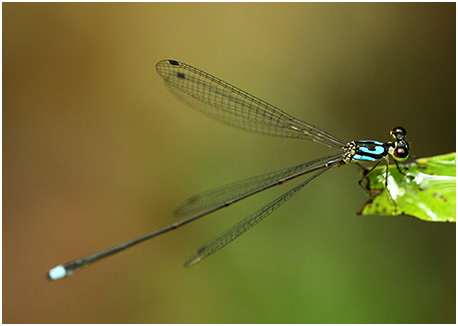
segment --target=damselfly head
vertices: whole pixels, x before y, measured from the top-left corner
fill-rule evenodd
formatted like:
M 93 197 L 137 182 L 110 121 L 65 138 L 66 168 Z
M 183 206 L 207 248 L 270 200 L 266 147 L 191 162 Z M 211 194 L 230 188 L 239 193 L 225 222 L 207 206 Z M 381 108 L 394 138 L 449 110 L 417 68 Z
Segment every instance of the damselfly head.
M 389 154 L 391 154 L 395 160 L 402 162 L 408 159 L 409 155 L 409 143 L 405 140 L 406 130 L 402 127 L 398 126 L 393 128 L 390 132 L 391 136 L 395 139 L 395 142 L 388 142 L 389 148 Z

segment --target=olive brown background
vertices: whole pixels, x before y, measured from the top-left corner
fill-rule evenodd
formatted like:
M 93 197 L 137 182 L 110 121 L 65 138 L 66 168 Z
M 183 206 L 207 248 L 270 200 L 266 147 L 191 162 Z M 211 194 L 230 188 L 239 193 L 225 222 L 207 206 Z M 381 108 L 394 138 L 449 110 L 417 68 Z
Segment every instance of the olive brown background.
M 174 222 L 173 208 L 191 195 L 230 182 L 303 162 L 332 152 L 327 148 L 310 142 L 257 135 L 223 125 L 184 105 L 169 93 L 153 67 L 161 59 L 176 59 L 196 66 L 346 140 L 357 139 L 389 140 L 389 130 L 397 124 L 406 127 L 413 155 L 421 158 L 455 151 L 455 4 L 361 4 L 162 3 L 150 4 L 10 4 L 3 4 L 3 323 L 455 323 L 455 224 L 427 223 L 410 217 L 354 216 L 367 197 L 357 183 L 361 175 L 354 165 L 331 170 L 316 180 L 246 235 L 191 269 L 181 265 L 196 248 L 291 187 L 291 182 L 86 268 L 67 279 L 51 282 L 44 278 L 49 268 L 135 237 Z

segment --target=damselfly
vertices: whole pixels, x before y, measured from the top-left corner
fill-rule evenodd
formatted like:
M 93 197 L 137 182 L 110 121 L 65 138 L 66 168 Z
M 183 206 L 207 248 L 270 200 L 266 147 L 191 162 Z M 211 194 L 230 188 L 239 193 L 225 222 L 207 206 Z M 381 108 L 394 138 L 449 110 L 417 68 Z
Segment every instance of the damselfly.
M 190 266 L 202 260 L 225 246 L 250 229 L 269 215 L 314 179 L 331 168 L 354 162 L 380 162 L 392 156 L 397 161 L 404 161 L 408 158 L 409 146 L 405 138 L 407 132 L 401 127 L 394 127 L 390 133 L 394 140 L 386 143 L 370 140 L 345 142 L 329 133 L 308 123 L 298 119 L 256 97 L 209 74 L 184 63 L 173 60 L 162 60 L 156 66 L 157 71 L 164 80 L 171 91 L 191 106 L 220 121 L 243 129 L 275 136 L 306 139 L 325 145 L 338 151 L 333 154 L 291 167 L 230 184 L 192 197 L 183 203 L 175 212 L 177 216 L 189 216 L 182 220 L 143 236 L 91 255 L 55 267 L 47 273 L 47 277 L 52 280 L 65 277 L 84 266 L 144 241 L 182 226 L 210 213 L 228 206 L 245 198 L 303 175 L 314 173 L 309 178 L 232 227 L 200 248 L 185 262 L 185 266 Z

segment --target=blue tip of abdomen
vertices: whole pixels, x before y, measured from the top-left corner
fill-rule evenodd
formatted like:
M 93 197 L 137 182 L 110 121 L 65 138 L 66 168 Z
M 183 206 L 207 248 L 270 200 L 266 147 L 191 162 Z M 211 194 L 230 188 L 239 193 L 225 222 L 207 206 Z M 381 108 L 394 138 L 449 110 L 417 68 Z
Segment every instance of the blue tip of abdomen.
M 67 272 L 63 265 L 60 265 L 53 268 L 48 272 L 47 277 L 52 280 L 54 280 L 62 278 L 66 276 L 67 276 Z

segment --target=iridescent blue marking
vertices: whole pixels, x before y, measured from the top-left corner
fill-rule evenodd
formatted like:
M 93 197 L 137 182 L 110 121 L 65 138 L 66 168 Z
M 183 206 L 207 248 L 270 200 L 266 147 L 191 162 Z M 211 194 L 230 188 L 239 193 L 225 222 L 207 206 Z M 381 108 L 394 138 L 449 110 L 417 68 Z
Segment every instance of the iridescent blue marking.
M 383 154 L 385 152 L 385 148 L 382 146 L 376 146 L 375 149 L 371 149 L 362 146 L 358 148 L 360 151 L 371 154 L 378 155 Z
M 366 140 L 364 141 L 359 141 L 355 142 L 356 146 L 355 153 L 352 158 L 353 160 L 366 161 L 376 161 L 383 158 L 387 153 L 386 144 L 376 141 Z
M 368 143 L 377 145 L 382 146 L 385 144 L 383 143 L 378 141 L 370 140 L 359 140 L 361 141 L 357 141 L 357 143 Z
M 53 280 L 59 279 L 64 277 L 67 276 L 67 272 L 65 268 L 61 265 L 59 265 L 49 271 L 49 278 Z
M 374 161 L 378 159 L 372 157 L 363 155 L 356 154 L 353 156 L 353 160 L 368 161 Z

